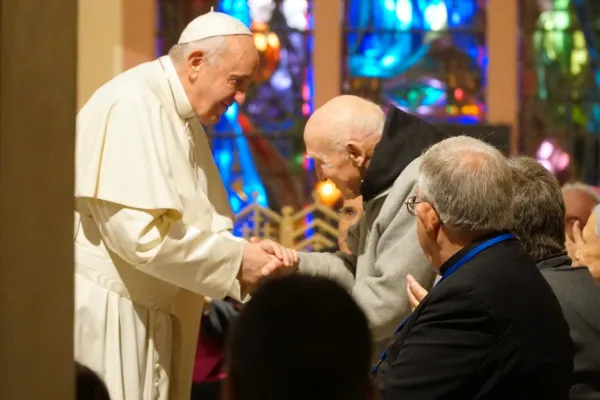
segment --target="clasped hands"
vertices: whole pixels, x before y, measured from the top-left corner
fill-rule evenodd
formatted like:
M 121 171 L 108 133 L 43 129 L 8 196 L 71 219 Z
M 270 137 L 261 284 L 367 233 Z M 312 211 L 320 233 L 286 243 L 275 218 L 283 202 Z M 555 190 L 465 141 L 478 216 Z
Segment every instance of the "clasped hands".
M 241 268 L 238 277 L 240 283 L 246 286 L 253 287 L 257 285 L 260 281 L 269 276 L 289 275 L 297 272 L 299 261 L 299 256 L 295 250 L 286 248 L 279 244 L 271 240 L 261 240 L 252 237 L 250 242 L 244 244 Z

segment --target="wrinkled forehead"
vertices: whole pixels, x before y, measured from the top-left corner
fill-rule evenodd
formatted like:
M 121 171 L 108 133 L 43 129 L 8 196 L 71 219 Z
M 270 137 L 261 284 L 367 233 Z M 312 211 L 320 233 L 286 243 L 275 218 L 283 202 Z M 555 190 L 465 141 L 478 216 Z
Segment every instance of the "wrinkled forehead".
M 333 150 L 334 150 L 332 134 L 334 133 L 328 125 L 319 121 L 310 121 L 310 119 L 305 128 L 304 135 L 304 140 L 307 152 L 311 157 L 316 158 L 330 157 Z
M 577 189 L 568 190 L 563 193 L 563 198 L 566 204 L 570 206 L 582 206 L 591 210 L 596 204 L 595 199 L 588 193 L 584 191 Z
M 243 35 L 233 36 L 227 38 L 226 47 L 221 55 L 220 64 L 232 73 L 249 77 L 254 77 L 258 70 L 260 60 L 258 52 L 251 36 Z

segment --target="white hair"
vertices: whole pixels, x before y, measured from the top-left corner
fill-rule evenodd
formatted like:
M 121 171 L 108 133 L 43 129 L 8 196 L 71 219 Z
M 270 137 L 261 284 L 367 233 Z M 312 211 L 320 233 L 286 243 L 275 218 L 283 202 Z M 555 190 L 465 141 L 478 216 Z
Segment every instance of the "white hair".
M 562 194 L 571 191 L 579 191 L 584 193 L 591 197 L 594 200 L 596 204 L 600 204 L 600 194 L 597 193 L 592 186 L 585 184 L 581 182 L 574 182 L 565 184 L 562 188 Z
M 431 204 L 438 214 L 443 224 L 456 233 L 464 233 L 474 231 L 496 231 L 512 229 L 512 172 L 508 159 L 496 149 L 483 141 L 465 136 L 456 136 L 444 140 L 434 145 L 423 154 L 419 171 L 418 184 L 420 199 Z
M 183 63 L 192 52 L 200 50 L 204 52 L 207 62 L 211 63 L 215 63 L 215 56 L 222 52 L 226 47 L 226 36 L 216 36 L 186 43 L 178 44 L 171 47 L 168 54 L 175 65 Z

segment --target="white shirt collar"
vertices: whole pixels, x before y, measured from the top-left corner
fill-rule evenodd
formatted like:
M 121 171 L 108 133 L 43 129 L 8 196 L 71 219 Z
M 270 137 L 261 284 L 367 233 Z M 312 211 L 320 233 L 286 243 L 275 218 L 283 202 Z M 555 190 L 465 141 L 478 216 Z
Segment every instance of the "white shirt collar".
M 165 70 L 173 96 L 178 114 L 181 118 L 186 120 L 197 116 L 196 115 L 190 102 L 186 94 L 183 86 L 176 71 L 172 61 L 169 56 L 164 56 L 159 59 Z

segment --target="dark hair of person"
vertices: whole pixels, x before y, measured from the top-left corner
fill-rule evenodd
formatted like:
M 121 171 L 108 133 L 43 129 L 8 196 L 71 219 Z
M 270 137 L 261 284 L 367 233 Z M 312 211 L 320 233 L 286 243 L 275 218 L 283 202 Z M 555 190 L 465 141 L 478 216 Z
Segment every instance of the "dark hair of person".
M 547 258 L 564 250 L 565 236 L 565 206 L 561 190 L 558 181 L 550 172 L 534 159 L 522 156 L 511 159 L 513 173 L 514 191 L 512 208 L 514 221 L 513 232 L 518 236 L 526 250 L 536 262 Z
M 349 293 L 336 283 L 328 279 L 296 275 L 267 281 L 259 288 L 236 321 L 230 336 L 228 359 L 230 384 L 237 400 L 365 400 L 371 388 L 369 374 L 371 355 L 371 337 L 366 317 Z
M 75 363 L 76 369 L 76 400 L 111 400 L 106 386 L 99 376 L 89 368 L 77 362 Z

